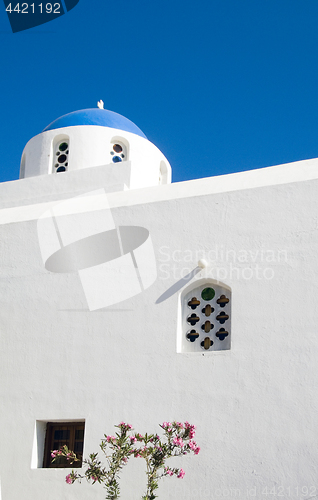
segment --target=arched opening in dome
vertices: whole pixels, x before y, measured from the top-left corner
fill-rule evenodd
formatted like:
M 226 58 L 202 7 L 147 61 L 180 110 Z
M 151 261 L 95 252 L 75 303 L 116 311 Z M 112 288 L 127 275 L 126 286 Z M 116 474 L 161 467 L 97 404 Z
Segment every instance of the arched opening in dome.
M 129 142 L 125 139 L 122 137 L 116 136 L 111 139 L 110 150 L 110 162 L 115 163 L 119 163 L 123 161 L 128 161 L 129 157 Z
M 52 166 L 51 173 L 59 173 L 67 171 L 69 166 L 69 147 L 70 141 L 69 136 L 65 135 L 59 135 L 54 138 L 53 142 L 52 153 Z

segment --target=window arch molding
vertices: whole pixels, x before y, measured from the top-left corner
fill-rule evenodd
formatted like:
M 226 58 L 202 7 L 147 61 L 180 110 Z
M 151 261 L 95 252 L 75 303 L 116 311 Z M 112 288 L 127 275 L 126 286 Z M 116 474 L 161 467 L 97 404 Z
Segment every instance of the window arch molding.
M 231 289 L 227 284 L 208 278 L 204 278 L 195 281 L 186 287 L 179 296 L 178 313 L 177 352 L 182 353 L 208 353 L 216 351 L 222 351 L 231 349 L 231 315 L 232 293 Z

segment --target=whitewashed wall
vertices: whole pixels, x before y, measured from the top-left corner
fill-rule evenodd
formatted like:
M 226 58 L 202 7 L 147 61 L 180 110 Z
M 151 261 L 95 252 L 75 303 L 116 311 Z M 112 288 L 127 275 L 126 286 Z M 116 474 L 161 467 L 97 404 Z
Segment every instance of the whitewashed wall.
M 1 386 L 0 427 L 1 456 L 0 460 L 1 500 L 102 499 L 105 495 L 100 485 L 65 485 L 65 471 L 37 468 L 32 453 L 36 421 L 86 419 L 84 455 L 96 450 L 103 433 L 113 433 L 113 425 L 124 419 L 141 432 L 159 431 L 158 424 L 166 420 L 187 420 L 197 425 L 197 441 L 201 448 L 201 454 L 178 460 L 187 473 L 184 479 L 168 478 L 163 480 L 159 494 L 161 499 L 226 498 L 266 498 L 265 489 L 276 488 L 276 495 L 285 498 L 307 498 L 317 491 L 317 432 L 318 380 L 316 362 L 318 355 L 317 319 L 317 254 L 318 240 L 317 187 L 317 160 L 263 170 L 148 189 L 108 194 L 115 224 L 141 226 L 149 229 L 156 255 L 158 280 L 144 293 L 105 309 L 89 312 L 77 274 L 54 274 L 44 270 L 37 239 L 37 217 L 47 208 L 47 204 L 72 195 L 75 176 L 80 176 L 73 194 L 105 185 L 97 174 L 95 187 L 89 170 L 64 174 L 64 181 L 52 181 L 52 175 L 0 185 L 1 258 L 0 359 Z M 196 268 L 198 257 L 209 260 L 208 277 L 217 277 L 232 288 L 232 345 L 229 351 L 200 354 L 177 354 L 178 300 L 183 287 L 170 295 L 171 288 L 185 274 Z M 122 491 L 124 500 L 139 499 L 145 490 L 142 459 L 126 466 Z M 205 270 L 192 279 L 202 279 Z M 51 187 L 49 199 L 43 195 Z

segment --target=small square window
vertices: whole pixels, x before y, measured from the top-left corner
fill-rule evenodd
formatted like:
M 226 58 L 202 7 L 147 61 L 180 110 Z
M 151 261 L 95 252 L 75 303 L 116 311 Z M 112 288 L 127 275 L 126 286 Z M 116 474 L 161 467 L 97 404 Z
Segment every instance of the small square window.
M 54 450 L 58 450 L 65 445 L 69 448 L 68 449 L 74 452 L 80 461 L 76 463 L 76 467 L 82 467 L 82 460 L 84 440 L 85 422 L 48 422 L 47 424 L 44 455 L 43 466 L 45 468 L 72 468 L 75 464 L 71 464 L 67 462 L 66 458 L 62 457 L 59 461 L 52 462 L 51 452 Z

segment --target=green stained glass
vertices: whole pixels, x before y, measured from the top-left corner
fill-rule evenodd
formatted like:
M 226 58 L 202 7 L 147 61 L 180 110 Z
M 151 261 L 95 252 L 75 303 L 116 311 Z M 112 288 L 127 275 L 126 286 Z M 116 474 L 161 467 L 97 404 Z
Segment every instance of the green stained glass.
M 208 287 L 208 288 L 203 289 L 201 295 L 202 299 L 208 301 L 213 299 L 215 295 L 215 290 L 212 288 Z
M 64 142 L 59 145 L 59 149 L 60 151 L 64 151 L 68 148 L 68 144 L 65 142 Z

